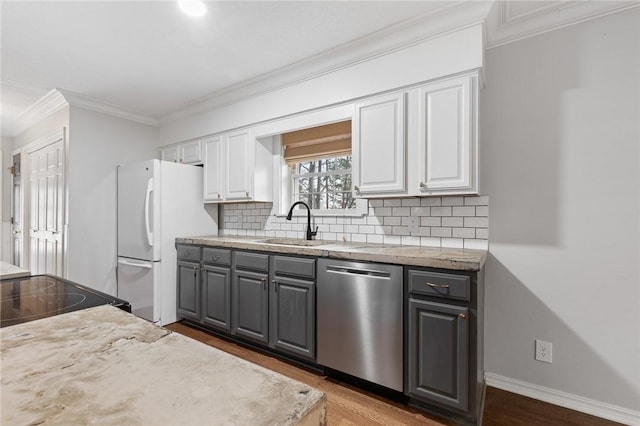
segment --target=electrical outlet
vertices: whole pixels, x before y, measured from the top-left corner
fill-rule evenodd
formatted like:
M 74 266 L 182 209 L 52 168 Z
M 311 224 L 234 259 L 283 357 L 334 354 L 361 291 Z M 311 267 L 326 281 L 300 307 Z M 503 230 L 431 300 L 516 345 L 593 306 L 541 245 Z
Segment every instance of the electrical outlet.
M 548 363 L 552 363 L 552 343 L 539 340 L 535 340 L 535 359 L 539 361 Z
M 419 217 L 412 216 L 407 218 L 408 229 L 409 233 L 413 235 L 418 233 L 418 229 L 420 221 L 420 217 Z

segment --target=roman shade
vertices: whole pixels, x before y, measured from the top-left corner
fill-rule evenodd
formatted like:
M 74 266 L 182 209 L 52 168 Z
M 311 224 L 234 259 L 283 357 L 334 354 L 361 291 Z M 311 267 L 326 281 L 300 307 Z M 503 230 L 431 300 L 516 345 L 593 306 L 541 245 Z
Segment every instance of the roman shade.
M 321 158 L 342 156 L 351 154 L 351 120 L 340 122 L 282 134 L 282 141 L 285 163 L 292 164 L 315 160 Z

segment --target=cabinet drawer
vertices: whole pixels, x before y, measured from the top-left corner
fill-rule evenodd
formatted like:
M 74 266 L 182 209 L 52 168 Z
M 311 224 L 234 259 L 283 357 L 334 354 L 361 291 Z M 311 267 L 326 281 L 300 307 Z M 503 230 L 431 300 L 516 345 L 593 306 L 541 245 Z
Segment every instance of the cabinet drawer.
M 195 246 L 177 245 L 177 256 L 178 260 L 190 261 L 195 262 L 200 262 L 201 257 L 200 247 Z
M 231 264 L 231 251 L 226 249 L 204 248 L 203 251 L 203 262 L 206 264 L 214 264 L 225 265 L 227 266 Z
M 303 258 L 283 256 L 273 256 L 273 269 L 276 275 L 280 274 L 293 276 L 311 279 L 315 279 L 315 275 L 316 267 L 315 269 L 316 260 L 314 259 Z
M 408 292 L 451 299 L 470 301 L 470 277 L 462 275 L 448 274 L 420 270 L 408 269 Z
M 254 270 L 259 271 L 268 272 L 269 256 L 265 254 L 262 254 L 249 252 L 233 251 L 234 263 L 237 268 Z

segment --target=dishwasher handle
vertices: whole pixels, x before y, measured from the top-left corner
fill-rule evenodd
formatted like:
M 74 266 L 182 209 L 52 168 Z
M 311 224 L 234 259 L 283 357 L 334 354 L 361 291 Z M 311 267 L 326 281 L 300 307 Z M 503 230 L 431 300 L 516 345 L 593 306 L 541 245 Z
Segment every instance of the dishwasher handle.
M 370 269 L 356 268 L 343 266 L 333 265 L 326 265 L 327 272 L 334 272 L 348 274 L 359 275 L 363 275 L 377 277 L 390 278 L 390 272 Z

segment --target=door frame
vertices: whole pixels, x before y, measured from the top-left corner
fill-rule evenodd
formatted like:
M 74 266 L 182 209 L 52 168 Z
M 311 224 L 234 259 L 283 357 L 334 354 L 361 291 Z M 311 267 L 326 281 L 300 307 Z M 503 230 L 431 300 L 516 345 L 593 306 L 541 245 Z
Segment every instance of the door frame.
M 67 127 L 62 127 L 47 136 L 39 138 L 15 151 L 12 155 L 21 154 L 21 170 L 23 182 L 21 184 L 23 236 L 22 243 L 22 250 L 21 265 L 30 265 L 30 238 L 26 238 L 24 234 L 24 229 L 31 230 L 31 188 L 30 184 L 24 184 L 25 177 L 30 176 L 31 172 L 31 154 L 57 142 L 62 141 L 63 151 L 63 172 L 62 177 L 63 181 L 62 224 L 62 277 L 67 279 L 69 262 L 67 254 L 68 252 L 69 198 L 68 175 L 69 142 L 67 136 Z M 10 248 L 13 250 L 13 241 Z

